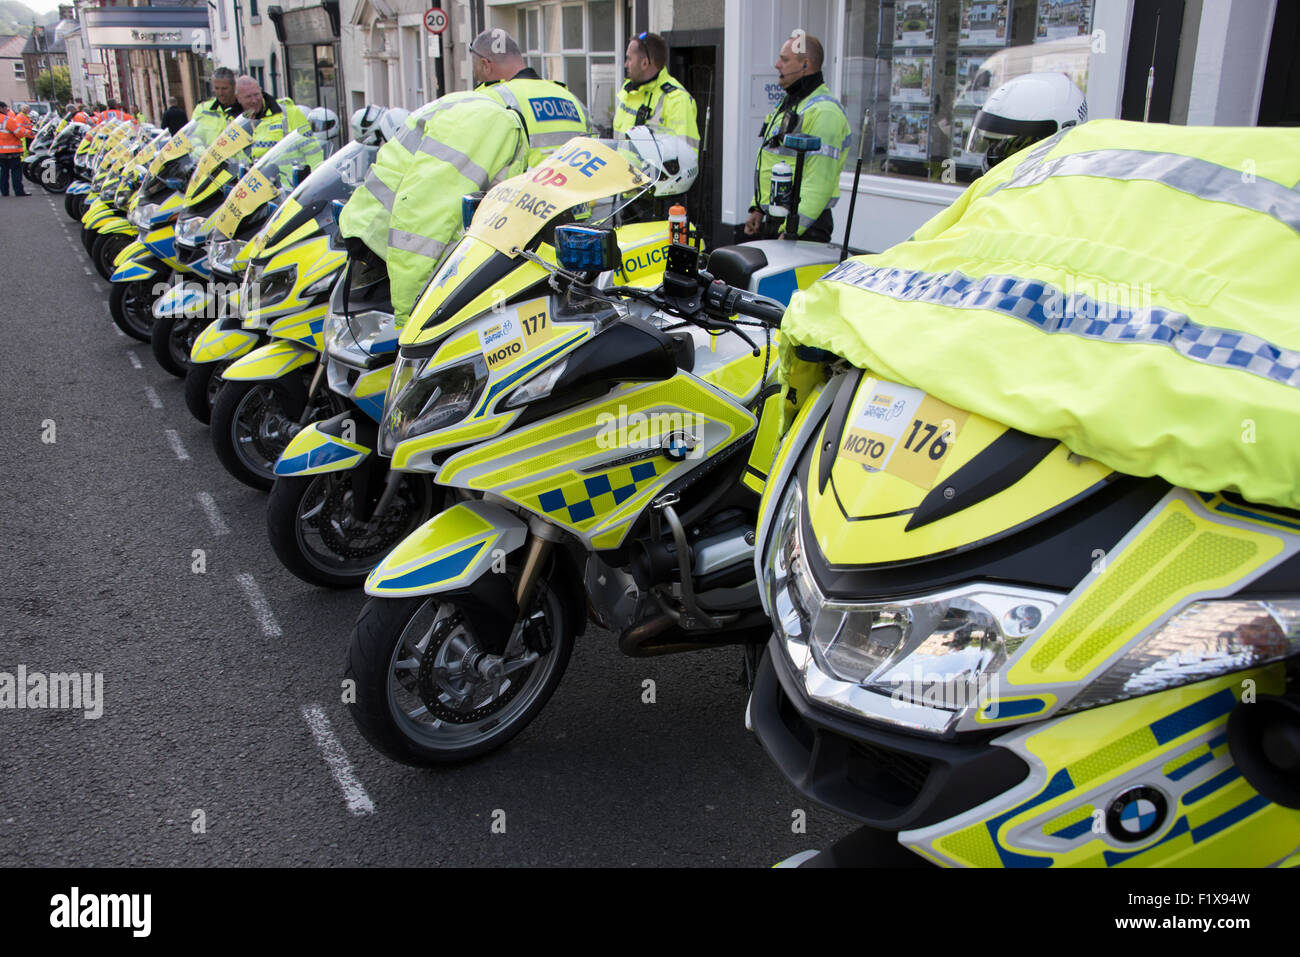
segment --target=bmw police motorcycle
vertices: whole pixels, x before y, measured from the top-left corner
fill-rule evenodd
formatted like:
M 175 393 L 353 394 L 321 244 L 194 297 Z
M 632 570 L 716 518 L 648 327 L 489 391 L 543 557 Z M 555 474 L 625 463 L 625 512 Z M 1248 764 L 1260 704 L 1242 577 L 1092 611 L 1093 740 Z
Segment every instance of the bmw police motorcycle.
M 1092 251 L 1069 234 L 1073 258 L 1061 263 L 1028 243 L 1017 262 L 961 252 L 1002 223 L 1033 218 L 1032 193 L 1004 186 L 1038 186 L 1038 162 L 1066 170 L 1044 208 L 1110 160 L 1128 162 L 1123 136 L 1143 145 L 1141 175 L 1093 181 L 1100 215 L 1136 270 L 1144 237 L 1124 203 L 1142 188 L 1170 203 L 1169 221 L 1250 215 L 1283 217 L 1257 198 L 1287 188 L 1268 181 L 1244 183 L 1231 165 L 1219 168 L 1241 190 L 1198 196 L 1217 168 L 1202 156 L 1237 130 L 1134 133 L 1102 120 L 1056 155 L 1047 140 L 965 208 L 972 220 L 956 219 L 889 259 L 845 262 L 785 315 L 783 370 L 802 401 L 772 465 L 756 528 L 755 567 L 772 630 L 745 719 L 781 772 L 805 796 L 863 826 L 831 849 L 797 856 L 786 865 L 927 863 L 978 867 L 1300 866 L 1300 513 L 1261 495 L 1193 490 L 1161 477 L 1177 466 L 1199 475 L 1213 457 L 1244 464 L 1233 474 L 1262 488 L 1287 462 L 1261 472 L 1253 431 L 1232 448 L 1240 412 L 1285 422 L 1287 376 L 1297 360 L 1264 343 L 1258 354 L 1290 363 L 1282 369 L 1192 341 L 1171 349 L 1181 336 L 1202 336 L 1212 295 L 1188 295 L 1185 315 L 1166 307 L 1167 288 L 1150 308 L 1057 288 Z M 1122 382 L 1098 383 L 1093 405 L 1074 400 L 1096 377 L 1064 382 L 991 367 L 996 385 L 963 384 L 969 399 L 1063 425 L 1102 459 L 1123 453 L 1152 471 L 1127 475 L 1050 437 L 1019 430 L 870 366 L 903 362 L 929 321 L 962 322 L 961 308 L 995 344 L 941 344 L 908 369 L 934 391 L 955 357 L 983 363 L 1014 340 L 1043 357 L 1129 366 Z M 1164 431 L 1165 451 L 1125 434 L 1129 397 L 1140 397 L 1144 428 Z M 1196 433 L 1226 406 L 1231 436 L 1198 449 Z M 1271 315 L 1267 290 L 1246 290 L 1238 315 Z M 994 271 L 933 265 L 944 255 L 964 256 Z M 1199 177 L 1166 191 L 1162 177 L 1188 167 Z M 1196 146 L 1151 153 L 1152 136 Z M 1068 413 L 1038 411 L 1063 389 Z
M 336 417 L 307 426 L 292 439 L 277 462 L 267 514 L 268 532 L 273 548 L 285 567 L 307 582 L 334 587 L 360 587 L 381 557 L 435 511 L 444 497 L 423 471 L 390 471 L 388 454 L 375 454 L 377 431 L 397 355 L 398 339 L 383 261 L 371 254 L 350 258 L 347 275 L 335 288 L 325 323 L 326 382 L 344 408 Z M 620 223 L 616 233 L 623 256 L 620 270 L 608 272 L 608 283 L 655 287 L 662 277 L 669 223 L 661 221 Z M 646 127 L 633 131 L 649 170 L 658 195 L 677 195 L 690 187 L 696 170 L 665 162 L 664 153 L 678 145 L 674 140 L 667 145 Z M 519 257 L 510 264 L 514 272 L 497 277 L 497 305 L 500 309 L 518 300 L 516 273 L 537 280 L 536 266 Z M 459 266 L 442 275 L 441 292 L 446 296 L 471 279 Z M 465 196 L 462 207 L 464 227 L 468 229 L 482 195 Z M 538 252 L 553 260 L 553 247 L 544 243 Z M 604 213 L 613 214 L 613 203 L 606 200 Z
M 471 759 L 506 743 L 537 715 L 557 686 L 589 613 L 619 635 L 620 650 L 638 657 L 752 642 L 766 631 L 753 580 L 749 538 L 778 417 L 771 342 L 782 304 L 751 296 L 698 272 L 695 249 L 672 245 L 662 284 L 651 289 L 611 281 L 624 259 L 615 228 L 556 224 L 568 209 L 597 201 L 642 193 L 655 179 L 635 152 L 581 137 L 570 141 L 539 166 L 488 191 L 465 235 L 446 257 L 404 327 L 374 451 L 390 458 L 394 473 L 424 473 L 460 499 L 397 544 L 366 579 L 367 602 L 352 637 L 346 674 L 358 687 L 351 713 L 363 735 L 381 752 L 403 763 L 434 765 Z M 354 445 L 335 441 L 333 447 L 357 455 Z

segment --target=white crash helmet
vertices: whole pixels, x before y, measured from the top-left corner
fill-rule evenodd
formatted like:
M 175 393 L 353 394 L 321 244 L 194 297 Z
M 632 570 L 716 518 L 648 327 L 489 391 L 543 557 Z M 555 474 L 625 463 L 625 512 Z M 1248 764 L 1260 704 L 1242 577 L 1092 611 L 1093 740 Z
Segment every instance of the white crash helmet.
M 685 193 L 693 183 L 698 173 L 698 153 L 682 137 L 674 135 L 665 130 L 643 126 L 634 126 L 623 134 L 638 154 L 658 171 L 659 177 L 652 191 L 657 196 L 670 196 Z
M 312 137 L 323 143 L 327 143 L 337 135 L 338 129 L 338 117 L 333 111 L 323 107 L 315 107 L 307 115 Z
M 1064 74 L 1043 72 L 1020 75 L 1000 86 L 989 96 L 973 122 L 966 149 L 983 155 L 983 167 L 986 172 L 1006 157 L 1063 129 L 1087 121 L 1087 105 L 1083 92 Z
M 409 111 L 401 108 L 387 108 L 376 105 L 367 105 L 355 111 L 351 116 L 350 125 L 353 140 L 368 145 L 377 146 L 393 139 L 400 134 L 404 122 L 409 115 Z

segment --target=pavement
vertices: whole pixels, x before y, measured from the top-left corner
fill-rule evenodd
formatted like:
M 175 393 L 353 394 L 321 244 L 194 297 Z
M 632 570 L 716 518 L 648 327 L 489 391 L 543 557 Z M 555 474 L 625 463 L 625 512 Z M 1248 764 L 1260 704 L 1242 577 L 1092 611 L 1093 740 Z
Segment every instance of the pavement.
M 230 478 L 212 452 L 208 430 L 185 409 L 181 382 L 158 367 L 148 346 L 119 334 L 107 313 L 108 284 L 95 274 L 58 196 L 37 195 L 12 208 L 0 203 L 0 258 L 6 273 L 0 315 L 7 341 L 0 363 L 3 392 L 0 534 L 0 673 L 85 673 L 102 676 L 101 716 L 61 709 L 0 709 L 0 866 L 422 866 L 767 866 L 806 848 L 823 847 L 853 830 L 849 823 L 807 803 L 785 783 L 743 724 L 746 695 L 737 648 L 644 660 L 623 657 L 609 634 L 589 625 L 551 702 L 509 745 L 469 765 L 428 771 L 396 764 L 368 747 L 341 704 L 344 655 L 365 595 L 312 588 L 282 569 L 265 539 L 265 496 Z

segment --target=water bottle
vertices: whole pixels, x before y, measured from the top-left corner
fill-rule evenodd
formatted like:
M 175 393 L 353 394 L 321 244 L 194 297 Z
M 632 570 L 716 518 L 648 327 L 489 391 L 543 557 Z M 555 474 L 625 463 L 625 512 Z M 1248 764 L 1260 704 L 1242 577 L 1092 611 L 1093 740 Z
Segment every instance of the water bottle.
M 793 179 L 793 171 L 790 165 L 782 160 L 777 162 L 772 168 L 770 183 L 770 200 L 768 208 L 768 215 L 776 219 L 783 219 L 789 215 L 788 207 L 790 203 Z
M 687 244 L 687 216 L 685 207 L 680 204 L 675 204 L 670 207 L 668 219 L 669 223 L 670 242 L 674 243 Z

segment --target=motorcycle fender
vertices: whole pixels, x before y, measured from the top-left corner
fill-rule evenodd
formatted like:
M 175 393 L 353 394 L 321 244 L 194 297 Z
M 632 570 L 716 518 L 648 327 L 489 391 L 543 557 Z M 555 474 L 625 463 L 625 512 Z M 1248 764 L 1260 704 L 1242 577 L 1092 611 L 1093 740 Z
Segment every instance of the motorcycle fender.
M 107 204 L 101 199 L 95 199 L 90 204 L 81 219 L 81 224 L 88 228 L 92 228 L 92 223 L 104 214 L 108 209 Z
M 309 425 L 291 440 L 273 468 L 276 476 L 307 476 L 352 469 L 361 464 L 370 453 L 371 448 L 355 440 L 359 419 L 353 412 L 345 412 L 331 419 Z M 369 432 L 376 432 L 372 425 Z
M 506 554 L 521 547 L 527 541 L 528 529 L 526 523 L 502 506 L 482 501 L 461 502 L 443 511 L 420 527 L 395 547 L 370 574 L 365 584 L 366 594 L 379 597 L 403 597 L 440 593 L 462 589 L 476 581 Z
M 134 282 L 160 276 L 166 273 L 167 268 L 161 260 L 145 251 L 127 260 L 122 261 L 117 267 L 110 278 L 111 282 Z
M 120 251 L 115 258 L 113 264 L 115 268 L 119 267 L 128 261 L 148 252 L 147 248 L 140 241 L 136 241 L 129 244 Z
M 153 312 L 156 318 L 175 316 L 181 317 L 199 315 L 208 309 L 214 298 L 206 287 L 190 283 L 185 283 L 173 286 L 154 303 Z
M 217 320 L 208 325 L 195 340 L 191 352 L 191 361 L 195 363 L 209 363 L 238 358 L 248 354 L 257 344 L 260 337 L 256 332 L 246 331 L 240 328 L 221 328 L 222 320 Z
M 227 368 L 222 375 L 226 380 L 245 381 L 260 381 L 280 378 L 297 369 L 317 361 L 318 353 L 296 343 L 284 341 L 274 341 L 251 352 Z
M 74 194 L 81 194 L 89 192 L 92 188 L 92 183 L 84 181 L 79 181 L 70 185 L 66 190 L 67 193 Z
M 122 234 L 127 235 L 134 235 L 138 231 L 125 218 L 120 215 L 115 214 L 99 219 L 93 228 L 102 235 Z

